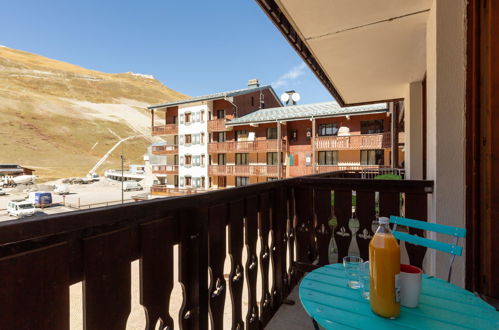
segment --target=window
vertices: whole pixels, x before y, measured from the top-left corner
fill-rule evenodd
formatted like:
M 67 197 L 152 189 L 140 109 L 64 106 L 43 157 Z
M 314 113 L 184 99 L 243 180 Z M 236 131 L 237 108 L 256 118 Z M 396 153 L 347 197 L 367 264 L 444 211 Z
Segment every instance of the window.
M 184 185 L 184 180 L 185 182 L 184 177 L 180 177 L 180 187 L 183 187 Z
M 180 158 L 180 165 L 184 165 L 184 156 L 180 156 L 179 160 Z
M 190 134 L 186 134 L 185 137 L 184 141 L 186 145 L 187 144 L 191 144 L 192 142 L 192 135 Z
M 291 134 L 290 139 L 292 141 L 297 141 L 297 131 L 298 130 L 295 129 L 291 130 Z
M 251 100 L 251 106 L 254 106 L 254 98 L 252 95 Z
M 247 141 L 248 139 L 248 130 L 240 130 L 236 131 L 236 141 Z
M 201 164 L 200 164 L 203 168 L 205 165 L 205 155 L 203 155 L 205 154 L 201 155 Z
M 248 165 L 248 153 L 236 153 L 236 165 Z
M 277 165 L 278 163 L 278 153 L 276 152 L 267 152 L 267 165 Z
M 205 186 L 205 178 L 203 175 L 201 178 L 201 187 L 204 188 Z
M 192 159 L 192 165 L 195 166 L 199 166 L 200 164 L 200 156 L 193 156 Z
M 185 155 L 185 166 L 191 166 L 192 164 L 192 156 L 190 155 Z
M 200 112 L 196 112 L 195 115 L 195 121 L 198 122 L 200 121 Z
M 177 145 L 178 143 L 178 135 L 174 135 L 174 145 Z
M 277 127 L 273 127 L 271 128 L 267 128 L 267 139 L 277 139 Z
M 267 182 L 276 181 L 279 179 L 276 177 L 268 177 L 267 180 Z
M 204 122 L 204 119 L 205 111 L 201 111 L 200 116 L 200 121 L 203 122 Z
M 179 177 L 178 175 L 174 175 L 174 187 L 178 187 L 179 185 Z
M 179 144 L 182 144 L 180 145 L 184 144 L 184 136 L 182 135 L 180 135 L 179 140 Z
M 384 122 L 383 118 L 378 120 L 361 121 L 361 134 L 370 134 L 383 133 L 384 131 Z
M 184 115 L 182 114 L 180 114 L 180 124 L 183 124 L 184 122 Z
M 321 165 L 337 165 L 338 163 L 338 152 L 336 151 L 319 151 L 318 154 L 318 164 Z
M 240 177 L 236 176 L 236 187 L 248 185 L 249 183 L 249 177 Z
M 178 124 L 178 118 L 175 114 L 172 118 L 173 118 L 173 122 L 174 124 Z
M 333 136 L 337 135 L 338 131 L 338 129 L 337 124 L 331 124 L 323 124 L 319 125 L 319 136 Z
M 217 110 L 216 115 L 217 113 L 217 119 L 224 119 L 225 117 L 225 110 Z
M 200 140 L 200 135 L 198 134 L 193 134 L 192 137 L 193 142 L 191 143 L 195 144 L 199 144 Z
M 200 138 L 200 143 L 202 144 L 206 143 L 204 142 L 205 138 L 205 133 L 201 133 Z
M 361 150 L 361 165 L 384 165 L 384 150 L 380 149 L 382 150 Z
M 218 154 L 218 165 L 226 165 L 226 154 Z
M 217 142 L 225 142 L 226 140 L 226 132 L 219 132 L 217 136 Z
M 184 114 L 185 118 L 185 122 L 186 124 L 191 122 L 191 113 L 186 113 Z
M 177 154 L 175 155 L 174 156 L 174 165 L 179 165 L 179 155 Z
M 312 135 L 312 130 L 311 128 L 307 128 L 306 131 L 306 137 L 309 141 L 311 139 Z
M 186 176 L 185 179 L 185 185 L 187 186 L 191 186 L 192 184 L 192 178 L 190 176 Z
M 217 186 L 223 188 L 221 187 L 226 187 L 226 181 L 227 183 L 226 176 L 219 176 L 218 179 Z

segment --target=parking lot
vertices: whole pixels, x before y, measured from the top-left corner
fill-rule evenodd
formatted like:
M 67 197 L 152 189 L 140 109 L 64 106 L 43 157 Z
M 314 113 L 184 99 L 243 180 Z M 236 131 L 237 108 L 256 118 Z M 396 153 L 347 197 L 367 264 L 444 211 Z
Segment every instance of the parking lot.
M 119 204 L 121 201 L 121 183 L 101 179 L 101 181 L 87 184 L 77 184 L 69 185 L 70 194 L 61 196 L 61 195 L 52 194 L 53 206 L 42 208 L 44 209 L 37 208 L 37 213 L 33 216 L 40 217 L 52 214 L 74 211 L 80 209 L 85 209 L 102 206 L 109 204 Z M 39 191 L 50 191 L 49 187 L 62 182 L 59 181 L 49 182 L 42 185 L 28 186 L 23 189 L 22 187 L 14 188 L 5 188 L 6 195 L 0 196 L 0 221 L 17 219 L 8 215 L 6 209 L 9 201 L 14 200 L 27 198 L 30 190 L 41 188 Z M 144 191 L 132 191 L 128 192 L 124 192 L 124 202 L 132 202 L 132 196 L 144 193 Z

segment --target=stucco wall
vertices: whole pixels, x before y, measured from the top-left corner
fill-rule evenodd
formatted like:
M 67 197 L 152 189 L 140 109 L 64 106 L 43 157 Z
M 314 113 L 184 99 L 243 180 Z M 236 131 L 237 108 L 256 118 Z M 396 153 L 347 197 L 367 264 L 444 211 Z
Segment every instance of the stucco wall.
M 423 126 L 423 107 L 422 82 L 413 82 L 407 85 L 406 95 L 404 99 L 405 123 L 405 133 L 406 139 L 405 143 L 406 177 L 410 179 L 419 180 L 423 179 Z
M 432 207 L 429 215 L 430 221 L 465 228 L 465 104 L 466 46 L 466 5 L 465 0 L 438 0 L 433 3 L 428 20 L 427 31 L 427 171 L 428 179 L 436 181 L 432 199 Z M 430 252 L 426 261 L 427 271 L 434 272 L 441 278 L 446 278 L 449 261 L 449 254 Z M 464 286 L 465 274 L 465 256 L 457 258 L 454 266 L 452 281 L 460 286 Z M 441 241 L 451 241 L 444 235 L 438 235 L 437 239 Z

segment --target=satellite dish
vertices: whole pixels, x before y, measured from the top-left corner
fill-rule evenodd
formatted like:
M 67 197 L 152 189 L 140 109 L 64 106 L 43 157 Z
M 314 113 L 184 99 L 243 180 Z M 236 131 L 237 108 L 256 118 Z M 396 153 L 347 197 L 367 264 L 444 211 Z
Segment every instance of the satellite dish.
M 299 93 L 293 93 L 291 97 L 294 102 L 296 102 L 300 101 L 300 97 L 301 98 Z
M 282 102 L 286 103 L 287 102 L 289 101 L 290 95 L 287 93 L 283 93 L 280 98 Z

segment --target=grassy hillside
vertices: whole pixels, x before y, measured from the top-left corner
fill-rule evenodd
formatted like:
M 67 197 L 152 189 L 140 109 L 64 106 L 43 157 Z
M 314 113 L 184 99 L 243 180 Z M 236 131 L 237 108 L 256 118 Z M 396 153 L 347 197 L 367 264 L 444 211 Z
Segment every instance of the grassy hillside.
M 147 146 L 153 139 L 150 135 L 150 119 L 144 108 L 150 104 L 175 100 L 186 96 L 164 86 L 154 78 L 130 73 L 110 74 L 85 69 L 77 66 L 36 55 L 0 46 L 0 163 L 16 163 L 35 169 L 38 176 L 43 180 L 64 177 L 85 175 L 102 156 L 121 138 L 133 135 L 145 134 L 141 138 L 130 140 L 121 145 L 97 172 L 102 173 L 104 169 L 119 167 L 119 156 L 123 151 L 128 163 L 141 163 Z

